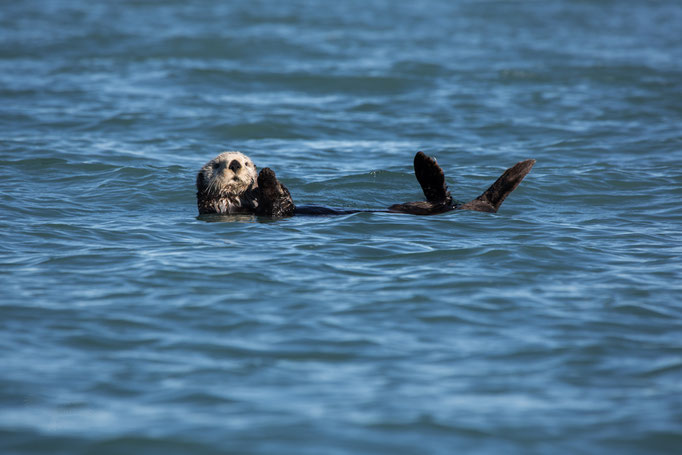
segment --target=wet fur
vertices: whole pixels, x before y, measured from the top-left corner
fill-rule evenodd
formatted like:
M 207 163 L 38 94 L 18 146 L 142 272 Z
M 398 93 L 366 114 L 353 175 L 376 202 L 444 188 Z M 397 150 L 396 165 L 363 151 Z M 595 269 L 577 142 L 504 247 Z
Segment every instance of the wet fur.
M 221 154 L 204 165 L 197 175 L 196 183 L 197 189 L 197 206 L 200 214 L 253 214 L 278 218 L 293 215 L 294 211 L 293 201 L 286 187 L 278 182 L 273 171 L 268 168 L 263 169 L 258 175 L 256 165 L 244 154 L 234 151 L 229 151 Z
M 354 213 L 364 210 L 339 210 L 323 207 L 296 207 L 288 190 L 276 177 L 275 172 L 265 167 L 258 175 L 255 165 L 247 156 L 239 152 L 233 151 L 222 153 L 202 167 L 197 176 L 197 203 L 200 214 L 236 214 L 245 213 L 278 218 L 296 215 L 328 215 Z M 504 200 L 520 183 L 533 167 L 535 160 L 528 160 L 520 162 L 505 171 L 487 190 L 474 200 L 463 204 L 454 201 L 448 189 L 443 171 L 434 158 L 428 156 L 422 152 L 418 152 L 414 159 L 415 175 L 423 190 L 426 200 L 396 204 L 383 211 L 419 215 L 432 215 L 454 210 L 470 210 L 486 212 L 496 212 Z

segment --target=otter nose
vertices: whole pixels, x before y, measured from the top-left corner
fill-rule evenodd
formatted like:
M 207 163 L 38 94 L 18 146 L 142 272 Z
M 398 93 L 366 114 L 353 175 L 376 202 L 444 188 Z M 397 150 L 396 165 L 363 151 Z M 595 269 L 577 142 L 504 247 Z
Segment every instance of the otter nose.
M 236 160 L 232 160 L 228 167 L 235 173 L 242 167 L 240 163 Z

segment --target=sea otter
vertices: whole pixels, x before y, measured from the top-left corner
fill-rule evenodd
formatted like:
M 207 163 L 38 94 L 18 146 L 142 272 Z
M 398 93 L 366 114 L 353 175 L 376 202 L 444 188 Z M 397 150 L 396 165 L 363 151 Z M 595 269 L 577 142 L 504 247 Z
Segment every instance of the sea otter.
M 445 181 L 444 172 L 434 159 L 419 151 L 414 158 L 415 175 L 423 190 L 426 200 L 393 205 L 383 210 L 348 210 L 314 206 L 296 206 L 287 188 L 277 180 L 275 173 L 269 168 L 264 168 L 258 173 L 254 164 L 249 157 L 240 152 L 232 151 L 220 154 L 201 168 L 196 178 L 198 210 L 200 214 L 251 214 L 276 218 L 298 215 L 324 215 L 345 214 L 361 212 L 387 212 L 420 215 L 431 215 L 456 210 L 472 210 L 486 212 L 496 212 L 504 200 L 519 184 L 530 171 L 536 161 L 531 159 L 520 162 L 505 171 L 487 190 L 474 200 L 466 203 L 457 202 L 451 196 Z

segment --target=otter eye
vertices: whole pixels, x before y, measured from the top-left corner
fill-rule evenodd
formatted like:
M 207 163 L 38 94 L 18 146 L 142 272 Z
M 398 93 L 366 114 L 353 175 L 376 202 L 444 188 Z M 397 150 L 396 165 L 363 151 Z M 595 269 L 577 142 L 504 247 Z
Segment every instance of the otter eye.
M 212 166 L 213 168 L 214 169 L 215 169 L 219 168 L 220 164 L 218 162 L 214 162 Z

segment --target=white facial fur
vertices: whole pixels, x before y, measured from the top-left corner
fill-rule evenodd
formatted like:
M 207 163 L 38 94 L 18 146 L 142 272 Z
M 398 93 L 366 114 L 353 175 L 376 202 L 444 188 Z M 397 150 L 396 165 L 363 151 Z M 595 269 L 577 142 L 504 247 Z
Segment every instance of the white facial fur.
M 251 159 L 242 153 L 237 151 L 229 151 L 221 154 L 216 157 L 203 166 L 200 172 L 204 180 L 206 194 L 216 197 L 223 197 L 242 193 L 250 188 L 255 188 L 257 185 L 257 171 L 255 166 Z

